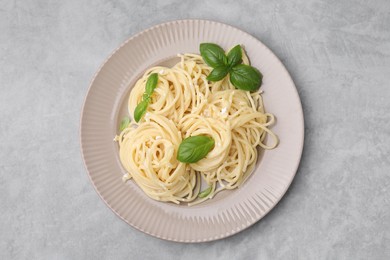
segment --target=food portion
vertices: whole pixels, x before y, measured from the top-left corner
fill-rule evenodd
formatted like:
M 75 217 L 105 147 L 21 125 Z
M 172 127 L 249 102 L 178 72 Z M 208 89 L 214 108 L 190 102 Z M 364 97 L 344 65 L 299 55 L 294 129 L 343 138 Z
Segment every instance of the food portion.
M 221 190 L 238 188 L 251 175 L 257 160 L 259 146 L 264 149 L 274 149 L 278 143 L 278 138 L 268 127 L 274 123 L 274 116 L 264 110 L 260 88 L 262 81 L 262 74 L 255 68 L 249 65 L 249 60 L 239 44 L 226 53 L 219 45 L 211 43 L 201 43 L 200 48 L 201 55 L 193 54 L 179 54 L 180 62 L 171 68 L 163 67 L 155 67 L 148 69 L 136 83 L 131 92 L 128 102 L 129 117 L 124 118 L 119 126 L 120 134 L 113 139 L 118 142 L 121 162 L 127 173 L 123 178 L 125 182 L 131 178 L 151 199 L 175 203 L 188 202 L 190 206 L 212 198 Z M 265 138 L 268 134 L 270 140 L 265 145 Z

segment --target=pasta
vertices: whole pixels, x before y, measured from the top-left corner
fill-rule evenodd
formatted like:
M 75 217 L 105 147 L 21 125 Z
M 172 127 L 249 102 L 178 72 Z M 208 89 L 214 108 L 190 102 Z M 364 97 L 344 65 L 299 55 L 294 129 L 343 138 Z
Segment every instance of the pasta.
M 128 102 L 128 111 L 131 116 L 137 105 L 142 101 L 148 76 L 154 73 L 158 73 L 158 81 L 157 86 L 150 98 L 150 104 L 144 117 L 138 123 L 133 122 L 113 139 L 119 143 L 119 153 L 121 162 L 127 173 L 123 180 L 133 179 L 142 190 L 150 197 L 156 200 L 176 203 L 189 202 L 190 206 L 211 198 L 221 190 L 238 188 L 250 175 L 255 167 L 258 155 L 258 146 L 264 149 L 274 149 L 278 143 L 278 138 L 269 128 L 274 122 L 274 115 L 265 112 L 260 91 L 252 92 L 236 89 L 227 77 L 214 83 L 206 79 L 212 70 L 203 60 L 201 55 L 189 54 L 179 54 L 180 62 L 171 68 L 158 66 L 148 69 L 136 83 L 130 94 Z M 195 163 L 182 163 L 177 160 L 177 152 L 180 144 L 186 137 L 204 135 L 212 137 L 215 142 L 213 149 L 202 159 Z M 201 191 L 202 181 L 211 191 L 203 198 L 198 198 Z M 245 52 L 242 59 L 244 64 L 250 64 Z M 267 134 L 271 140 L 269 145 L 264 142 Z

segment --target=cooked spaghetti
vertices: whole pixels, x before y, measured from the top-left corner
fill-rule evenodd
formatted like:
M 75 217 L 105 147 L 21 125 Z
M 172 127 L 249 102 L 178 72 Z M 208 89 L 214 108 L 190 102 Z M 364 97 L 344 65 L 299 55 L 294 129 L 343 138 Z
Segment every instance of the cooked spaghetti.
M 189 206 L 211 198 L 221 190 L 238 188 L 252 172 L 256 163 L 258 155 L 258 146 L 264 149 L 272 149 L 278 145 L 278 138 L 268 127 L 274 123 L 274 116 L 264 111 L 260 90 L 252 92 L 236 89 L 228 78 L 215 82 L 211 82 L 206 79 L 212 69 L 203 60 L 201 56 L 194 54 L 179 55 L 181 61 L 171 68 L 163 67 L 155 67 L 148 69 L 136 83 L 130 94 L 128 106 L 130 116 L 143 97 L 146 83 L 149 76 L 153 73 L 158 73 L 158 81 L 157 86 L 150 98 L 150 104 L 144 117 L 137 123 L 133 122 L 122 131 L 115 139 L 119 144 L 120 159 L 127 172 L 123 180 L 133 179 L 146 194 L 153 199 L 160 201 L 168 201 L 176 203 L 189 202 Z M 204 135 L 212 137 L 215 142 L 213 149 L 202 159 L 195 163 L 188 164 L 180 162 L 176 159 L 179 145 L 186 137 Z M 199 193 L 206 188 L 210 189 L 208 194 L 202 198 L 198 198 Z M 249 64 L 247 57 L 243 52 L 243 64 Z M 270 138 L 269 145 L 264 142 L 267 134 Z M 202 181 L 207 187 L 201 187 Z

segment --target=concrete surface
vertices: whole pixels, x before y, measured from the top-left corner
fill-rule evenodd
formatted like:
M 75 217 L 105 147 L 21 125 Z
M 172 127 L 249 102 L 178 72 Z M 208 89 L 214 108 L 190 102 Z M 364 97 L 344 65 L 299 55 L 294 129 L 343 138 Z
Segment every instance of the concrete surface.
M 82 1 L 0 0 L 0 259 L 268 259 L 390 259 L 390 2 L 386 0 L 370 1 L 359 0 L 355 1 L 221 1 Z M 165 21 L 186 18 L 204 18 L 232 24 L 252 34 L 270 47 L 283 62 L 293 77 L 302 99 L 306 123 L 306 141 L 302 161 L 297 175 L 289 191 L 276 208 L 262 220 L 247 230 L 224 240 L 202 244 L 181 244 L 159 240 L 144 234 L 130 227 L 115 216 L 96 194 L 85 172 L 79 149 L 79 122 L 81 106 L 91 78 L 105 58 L 124 40 L 143 29 Z

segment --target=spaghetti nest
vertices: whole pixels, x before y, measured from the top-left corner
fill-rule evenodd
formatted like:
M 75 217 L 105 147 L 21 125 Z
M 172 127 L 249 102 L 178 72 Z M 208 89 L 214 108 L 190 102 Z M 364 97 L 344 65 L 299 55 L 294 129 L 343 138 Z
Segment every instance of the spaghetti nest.
M 148 76 L 153 73 L 159 73 L 157 86 L 150 98 L 150 104 L 145 115 L 139 123 L 132 123 L 118 135 L 115 139 L 119 144 L 120 161 L 128 173 L 124 176 L 125 180 L 132 178 L 149 197 L 159 201 L 168 201 L 176 203 L 187 202 L 191 205 L 199 203 L 212 197 L 221 190 L 237 188 L 244 182 L 254 169 L 258 156 L 258 146 L 264 149 L 273 149 L 278 143 L 278 138 L 268 127 L 274 123 L 274 115 L 265 112 L 260 91 L 252 92 L 236 89 L 227 78 L 217 82 L 210 82 L 206 78 L 212 70 L 203 60 L 201 56 L 193 54 L 180 55 L 181 61 L 171 68 L 163 67 L 153 67 L 146 71 L 142 78 L 138 80 L 131 92 L 128 102 L 128 110 L 131 115 L 136 106 L 142 100 Z M 187 164 L 182 163 L 177 160 L 177 151 L 182 140 L 188 137 L 198 135 L 206 135 L 212 137 L 215 141 L 214 147 L 206 157 L 195 163 Z M 202 182 L 208 185 L 210 192 L 203 198 L 198 198 Z M 265 142 L 266 134 L 272 139 L 269 146 Z M 248 58 L 244 55 L 243 62 L 248 65 Z

